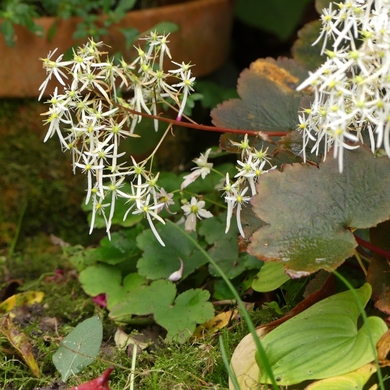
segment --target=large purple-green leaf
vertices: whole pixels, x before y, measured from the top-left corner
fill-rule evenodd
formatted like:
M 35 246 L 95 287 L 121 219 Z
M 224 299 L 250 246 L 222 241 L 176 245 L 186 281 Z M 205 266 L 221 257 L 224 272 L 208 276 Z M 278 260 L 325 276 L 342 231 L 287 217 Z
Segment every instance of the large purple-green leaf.
M 313 44 L 317 39 L 320 33 L 322 26 L 321 22 L 318 20 L 305 24 L 298 32 L 298 38 L 295 42 L 292 48 L 292 54 L 295 60 L 304 65 L 308 70 L 313 71 L 320 67 L 324 63 L 326 59 L 326 55 L 321 55 L 322 42 L 318 43 L 314 46 Z M 330 50 L 331 46 L 331 42 L 327 46 Z
M 357 244 L 351 230 L 355 228 L 369 228 L 390 218 L 390 159 L 386 156 L 376 158 L 364 145 L 355 150 L 344 153 L 344 173 L 339 173 L 337 159 L 333 159 L 331 151 L 326 161 L 318 167 L 306 164 L 285 165 L 282 171 L 274 170 L 260 177 L 258 185 L 258 194 L 252 200 L 253 209 L 256 215 L 269 225 L 260 228 L 252 236 L 248 251 L 264 261 L 284 261 L 286 272 L 293 277 L 298 277 L 312 273 L 320 269 L 337 268 L 344 260 L 352 255 Z
M 308 73 L 303 67 L 293 60 L 282 58 L 276 60 L 269 58 L 258 60 L 252 63 L 249 69 L 245 69 L 239 77 L 237 89 L 240 99 L 231 99 L 217 106 L 211 113 L 214 125 L 227 128 L 266 131 L 288 131 L 296 128 L 298 120 L 298 109 L 303 92 L 296 92 L 296 87 L 307 77 Z

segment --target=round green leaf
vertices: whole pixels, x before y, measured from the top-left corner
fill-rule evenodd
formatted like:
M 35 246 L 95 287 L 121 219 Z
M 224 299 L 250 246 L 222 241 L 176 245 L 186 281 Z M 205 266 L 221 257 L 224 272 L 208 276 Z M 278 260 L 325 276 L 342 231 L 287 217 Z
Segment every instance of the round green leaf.
M 276 262 L 268 262 L 263 265 L 259 272 L 254 278 L 252 285 L 252 289 L 259 292 L 267 292 L 272 291 L 280 287 L 285 282 L 291 278 L 285 273 L 283 264 Z
M 120 320 L 121 317 L 126 317 L 130 315 L 146 315 L 154 313 L 159 308 L 163 308 L 167 309 L 173 302 L 176 295 L 176 288 L 174 284 L 165 280 L 158 280 L 153 282 L 148 286 L 141 286 L 133 290 L 123 298 L 124 299 L 110 310 L 110 317 L 116 320 Z
M 107 293 L 118 288 L 120 286 L 122 279 L 121 271 L 117 267 L 104 264 L 98 264 L 88 267 L 79 273 L 79 280 L 84 290 L 88 295 L 92 296 L 96 296 L 103 293 Z

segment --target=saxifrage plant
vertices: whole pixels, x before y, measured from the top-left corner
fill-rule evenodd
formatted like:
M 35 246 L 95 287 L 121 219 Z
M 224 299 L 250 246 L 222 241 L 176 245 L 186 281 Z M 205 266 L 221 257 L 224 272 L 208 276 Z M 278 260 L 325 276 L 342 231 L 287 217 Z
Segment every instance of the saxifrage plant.
M 376 306 L 386 314 L 390 311 L 385 297 L 390 281 L 381 274 L 388 268 L 386 260 L 390 255 L 386 235 L 389 231 L 390 201 L 388 194 L 390 160 L 388 58 L 390 51 L 388 45 L 389 3 L 378 0 L 353 0 L 338 4 L 327 1 L 317 1 L 318 9 L 324 8 L 321 24 L 313 23 L 303 29 L 293 51 L 295 59 L 286 58 L 258 60 L 241 73 L 238 83 L 238 98 L 223 103 L 211 112 L 215 127 L 195 124 L 185 120 L 185 108 L 195 84 L 190 64 L 173 62 L 174 68 L 168 71 L 163 70 L 163 56 L 170 57 L 168 35 L 152 33 L 146 39 L 146 48 L 138 48 L 138 57 L 130 64 L 105 57 L 103 45 L 92 40 L 75 51 L 72 60 L 52 59 L 53 53 L 43 60 L 49 78 L 56 77 L 62 86 L 50 98 L 46 122 L 49 126 L 45 140 L 57 134 L 64 150 L 72 153 L 74 170 L 81 169 L 88 177 L 86 202 L 91 211 L 91 230 L 103 222 L 109 235 L 119 209 L 124 209 L 123 224 L 133 228 L 112 235 L 113 246 L 105 241 L 98 250 L 83 252 L 81 281 L 91 295 L 105 293 L 111 318 L 131 323 L 138 316 L 150 315 L 168 330 L 168 338 L 182 342 L 190 337 L 195 325 L 214 315 L 207 305 L 208 293 L 196 287 L 177 295 L 173 281 L 180 283 L 191 274 L 204 268 L 205 255 L 166 220 L 182 225 L 214 259 L 228 259 L 225 269 L 233 279 L 246 269 L 252 268 L 256 258 L 275 265 L 272 288 L 287 284 L 286 279 L 308 277 L 322 270 L 333 271 L 354 255 L 374 290 L 373 298 Z M 239 156 L 236 169 L 229 164 L 216 167 L 209 159 L 218 157 L 220 152 L 210 149 L 194 160 L 196 167 L 185 176 L 154 172 L 156 151 L 172 128 L 177 125 L 202 130 L 222 132 L 220 148 Z M 152 131 L 159 131 L 163 122 L 168 124 L 155 150 L 142 162 L 120 151 L 121 138 L 143 136 L 136 131 L 146 117 L 153 120 Z M 293 381 L 285 379 L 286 384 L 344 374 L 358 366 L 347 366 L 341 373 L 335 366 L 319 376 L 299 375 Z M 365 323 L 376 323 L 371 336 L 376 343 L 386 329 L 384 322 L 376 317 Z M 252 288 L 264 291 L 261 286 L 271 274 L 260 271 L 256 277 L 251 276 Z M 104 286 L 90 286 L 91 274 L 112 275 Z M 177 324 L 181 311 L 194 306 L 191 323 Z M 175 120 L 160 115 L 163 105 L 178 111 Z M 325 40 L 321 50 L 311 49 L 313 35 Z M 255 382 L 275 384 L 276 379 L 261 373 Z M 364 296 L 358 306 L 363 307 L 371 293 L 370 287 L 363 287 Z M 223 235 L 233 231 L 239 241 L 224 240 Z M 226 205 L 220 204 L 216 190 L 222 192 Z M 160 298 L 164 301 L 163 312 L 156 306 Z M 224 228 L 220 222 L 223 209 L 226 214 Z M 304 348 L 312 348 L 313 337 Z M 166 317 L 170 307 L 173 321 Z M 149 229 L 145 230 L 142 220 L 146 221 Z M 361 259 L 368 262 L 368 272 Z M 300 345 L 293 351 L 299 354 Z M 213 276 L 211 265 L 207 271 Z M 324 322 L 333 320 L 325 316 Z

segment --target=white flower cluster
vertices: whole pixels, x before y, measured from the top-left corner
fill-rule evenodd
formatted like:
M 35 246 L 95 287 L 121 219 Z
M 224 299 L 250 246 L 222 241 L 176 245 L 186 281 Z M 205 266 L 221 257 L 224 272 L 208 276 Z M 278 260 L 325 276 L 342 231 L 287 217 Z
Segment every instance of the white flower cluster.
M 191 65 L 172 62 L 178 68 L 166 72 L 162 69 L 165 56 L 171 57 L 168 47 L 167 36 L 152 32 L 146 39 L 146 50 L 138 49 L 138 56 L 131 64 L 127 64 L 123 59 L 117 62 L 107 57 L 103 49 L 103 43 L 97 43 L 92 40 L 73 52 L 73 60 L 63 61 L 63 54 L 53 61 L 55 50 L 43 60 L 43 66 L 46 70 L 47 77 L 40 87 L 40 100 L 50 80 L 54 76 L 63 87 L 61 92 L 56 88 L 51 98 L 47 102 L 49 106 L 46 122 L 49 127 L 44 141 L 57 134 L 63 149 L 71 152 L 73 159 L 73 169 L 80 168 L 88 177 L 86 203 L 92 202 L 93 206 L 91 227 L 92 231 L 97 213 L 101 213 L 105 219 L 108 235 L 110 229 L 115 208 L 116 197 L 128 198 L 130 205 L 128 212 L 145 215 L 158 241 L 164 245 L 153 224 L 152 219 L 156 219 L 164 223 L 158 212 L 172 204 L 172 196 L 157 185 L 158 175 L 154 175 L 145 168 L 147 162 L 153 155 L 139 164 L 132 158 L 132 165 L 128 166 L 119 159 L 126 153 L 121 153 L 119 149 L 121 138 L 135 136 L 136 127 L 143 117 L 134 111 L 156 116 L 159 103 L 173 101 L 178 107 L 178 120 L 182 115 L 188 95 L 191 91 L 195 78 L 191 76 Z M 126 179 L 130 182 L 132 190 L 130 194 L 121 191 Z M 118 93 L 119 88 L 132 96 L 127 100 L 121 98 Z M 177 84 L 168 83 L 168 78 L 177 80 Z M 158 129 L 157 119 L 154 128 Z
M 230 182 L 229 174 L 227 172 L 225 184 L 223 188 L 225 201 L 227 204 L 227 210 L 226 233 L 230 228 L 230 224 L 234 209 L 236 208 L 236 217 L 238 229 L 242 237 L 245 237 L 241 222 L 241 211 L 243 206 L 257 193 L 255 184 L 261 175 L 277 167 L 271 165 L 270 161 L 267 157 L 267 151 L 259 150 L 249 145 L 247 133 L 240 143 L 231 141 L 232 145 L 237 146 L 241 151 L 241 160 L 236 161 L 239 166 L 237 167 L 238 173 L 233 177 L 237 180 L 233 183 Z M 268 167 L 268 169 L 263 168 Z
M 310 108 L 300 113 L 299 120 L 299 128 L 303 133 L 303 153 L 306 160 L 305 149 L 309 141 L 315 141 L 312 151 L 318 154 L 321 148 L 325 155 L 334 145 L 334 157 L 338 159 L 340 173 L 343 168 L 343 150 L 359 147 L 353 144 L 367 137 L 373 152 L 382 146 L 390 157 L 390 0 L 346 0 L 337 4 L 330 3 L 329 8 L 323 10 L 322 21 L 322 31 L 317 41 L 324 39 L 322 50 L 327 56 L 325 63 L 298 87 L 299 91 L 309 86 L 314 94 L 314 100 Z M 326 44 L 332 40 L 332 50 L 326 50 Z

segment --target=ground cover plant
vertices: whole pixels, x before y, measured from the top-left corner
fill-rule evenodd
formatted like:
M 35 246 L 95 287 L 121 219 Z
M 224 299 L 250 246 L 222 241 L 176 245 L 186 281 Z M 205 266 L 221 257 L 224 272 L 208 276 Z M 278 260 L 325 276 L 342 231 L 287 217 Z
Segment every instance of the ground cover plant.
M 92 40 L 75 50 L 73 59 L 63 60 L 63 54 L 52 52 L 42 61 L 48 75 L 40 90 L 42 95 L 50 78 L 57 78 L 59 85 L 48 100 L 45 114 L 46 141 L 56 135 L 62 150 L 71 154 L 73 171 L 86 174 L 84 210 L 89 213 L 90 233 L 101 228 L 106 233 L 94 247 L 70 246 L 61 243 L 76 291 L 92 306 L 72 324 L 74 329 L 58 334 L 57 345 L 49 339 L 50 356 L 64 383 L 81 388 L 155 388 L 256 389 L 260 388 L 359 389 L 375 386 L 386 389 L 388 359 L 388 270 L 390 226 L 389 170 L 390 166 L 389 39 L 389 2 L 356 0 L 337 3 L 317 0 L 316 4 L 322 19 L 304 27 L 292 50 L 294 58 L 258 59 L 239 75 L 236 97 L 219 104 L 211 113 L 213 126 L 200 125 L 189 119 L 196 95 L 192 65 L 172 61 L 172 70 L 164 70 L 164 57 L 170 57 L 169 36 L 155 31 L 141 39 L 137 58 L 131 63 L 107 58 L 103 43 Z M 159 154 L 171 134 L 185 129 L 222 133 L 218 145 L 206 149 L 179 173 L 160 169 Z M 11 315 L 4 315 L 0 331 L 37 377 L 41 373 L 27 341 L 15 326 Z M 154 326 L 161 345 L 160 352 L 128 329 L 140 329 L 140 333 Z M 157 136 L 142 155 L 126 152 L 125 141 L 136 142 Z M 105 329 L 116 329 L 110 357 L 102 353 Z M 16 296 L 17 307 L 26 301 L 32 305 L 42 299 L 39 288 L 25 296 Z M 69 283 L 69 269 L 50 276 L 49 283 Z M 177 371 L 196 365 L 203 373 L 181 377 Z M 256 310 L 248 314 L 252 302 L 261 306 L 261 327 L 257 329 Z M 236 329 L 241 341 L 231 357 L 238 340 L 232 340 L 225 328 Z M 206 357 L 222 354 L 218 365 Z M 4 314 L 15 306 L 5 301 Z

